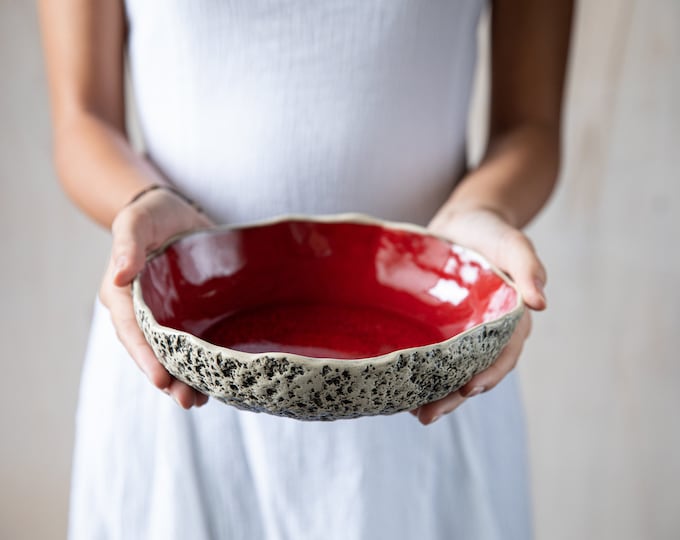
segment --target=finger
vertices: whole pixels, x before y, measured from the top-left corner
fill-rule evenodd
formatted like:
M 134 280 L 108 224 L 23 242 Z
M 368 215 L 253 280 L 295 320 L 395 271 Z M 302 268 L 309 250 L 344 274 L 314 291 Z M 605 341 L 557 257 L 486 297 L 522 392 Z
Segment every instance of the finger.
M 156 387 L 162 389 L 166 388 L 170 385 L 172 378 L 165 368 L 159 363 L 144 336 L 136 321 L 129 287 L 117 287 L 110 282 L 111 271 L 107 270 L 100 294 L 103 303 L 109 309 L 112 321 L 117 335 L 122 344 L 138 366 Z
M 464 396 L 468 398 L 490 390 L 496 386 L 516 365 L 522 350 L 525 341 L 530 331 L 531 322 L 528 310 L 521 320 L 518 326 L 510 340 L 493 365 L 475 376 L 460 389 L 460 393 Z
M 527 305 L 531 308 L 537 310 L 544 310 L 547 305 L 544 289 L 547 277 L 545 268 L 536 254 L 533 245 L 526 235 L 515 229 L 509 228 L 507 233 L 503 237 L 499 248 L 497 257 L 499 266 L 510 275 L 517 285 Z
M 209 396 L 206 395 L 199 392 L 197 392 L 195 406 L 197 407 L 201 407 L 206 404 L 209 400 Z
M 185 409 L 190 409 L 196 402 L 197 392 L 192 388 L 186 384 L 174 378 L 168 388 L 170 394 L 181 407 Z
M 153 228 L 149 214 L 141 210 L 125 209 L 118 214 L 112 225 L 113 241 L 112 249 L 113 275 L 113 283 L 118 286 L 123 286 L 129 284 L 144 266 L 147 252 L 153 248 L 152 238 Z
M 418 419 L 423 425 L 427 425 L 431 424 L 444 414 L 448 414 L 454 410 L 465 401 L 465 399 L 458 390 L 438 400 L 419 407 Z

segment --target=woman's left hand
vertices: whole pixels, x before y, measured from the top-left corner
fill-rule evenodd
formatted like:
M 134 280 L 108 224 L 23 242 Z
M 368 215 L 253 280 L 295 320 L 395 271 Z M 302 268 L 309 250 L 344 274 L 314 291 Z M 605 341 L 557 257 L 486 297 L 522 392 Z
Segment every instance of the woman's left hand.
M 543 310 L 546 306 L 546 298 L 543 290 L 546 282 L 546 273 L 544 267 L 535 252 L 533 245 L 524 233 L 509 224 L 500 214 L 488 209 L 475 209 L 448 216 L 442 212 L 435 217 L 428 227 L 431 231 L 456 243 L 473 249 L 483 255 L 493 264 L 509 274 L 518 287 L 524 299 L 525 305 L 534 310 Z M 491 389 L 503 379 L 515 366 L 531 328 L 531 316 L 527 309 L 510 340 L 496 361 L 492 366 L 476 375 L 461 388 L 445 397 L 411 411 L 423 425 L 431 424 L 442 415 L 450 413 L 467 399 Z

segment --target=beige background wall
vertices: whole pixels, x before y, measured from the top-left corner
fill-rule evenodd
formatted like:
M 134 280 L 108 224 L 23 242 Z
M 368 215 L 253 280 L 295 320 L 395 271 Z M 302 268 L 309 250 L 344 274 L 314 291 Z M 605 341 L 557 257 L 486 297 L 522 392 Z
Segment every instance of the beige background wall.
M 530 229 L 550 271 L 549 311 L 535 318 L 535 330 L 521 365 L 529 419 L 538 539 L 680 539 L 680 360 L 680 162 L 680 3 L 675 0 L 600 0 L 582 3 L 578 16 L 567 111 L 565 167 L 561 186 L 547 210 Z M 0 538 L 9 540 L 62 538 L 65 534 L 71 442 L 79 372 L 91 305 L 108 246 L 108 236 L 79 216 L 60 192 L 50 166 L 47 108 L 33 2 L 0 0 L 0 230 L 5 232 L 0 251 L 0 335 L 3 384 L 0 393 Z
M 680 539 L 680 243 L 680 3 L 676 0 L 599 0 L 583 3 L 578 20 L 572 77 L 568 98 L 566 153 L 562 184 L 552 204 L 531 231 L 550 271 L 548 294 L 551 311 L 536 319 L 535 333 L 522 366 L 530 420 L 537 524 L 540 539 Z
M 0 396 L 0 538 L 4 540 L 51 540 L 65 537 L 68 487 L 74 411 L 77 395 L 79 371 L 85 343 L 89 314 L 108 243 L 107 236 L 77 214 L 61 193 L 51 168 L 49 126 L 43 71 L 33 2 L 25 0 L 0 0 L 0 231 L 5 231 L 0 245 L 0 363 L 3 375 Z

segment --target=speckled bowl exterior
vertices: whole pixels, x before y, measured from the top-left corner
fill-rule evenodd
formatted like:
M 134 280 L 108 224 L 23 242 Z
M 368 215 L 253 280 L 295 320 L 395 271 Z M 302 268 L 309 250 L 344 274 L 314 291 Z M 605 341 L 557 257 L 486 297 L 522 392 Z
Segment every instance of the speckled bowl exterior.
M 304 420 L 338 420 L 373 415 L 387 415 L 409 410 L 443 397 L 461 387 L 476 374 L 492 365 L 508 341 L 524 311 L 524 305 L 517 290 L 517 306 L 500 318 L 481 324 L 442 342 L 426 346 L 401 350 L 375 357 L 353 360 L 323 359 L 285 353 L 252 354 L 213 345 L 190 334 L 160 325 L 144 301 L 140 285 L 137 278 L 133 284 L 133 298 L 137 320 L 146 338 L 159 360 L 173 376 L 205 394 L 241 409 Z M 413 225 L 387 222 L 355 214 L 332 216 L 286 216 L 265 223 L 293 219 L 328 221 L 352 221 L 429 234 L 425 229 Z M 506 276 L 494 269 L 496 273 L 516 290 Z

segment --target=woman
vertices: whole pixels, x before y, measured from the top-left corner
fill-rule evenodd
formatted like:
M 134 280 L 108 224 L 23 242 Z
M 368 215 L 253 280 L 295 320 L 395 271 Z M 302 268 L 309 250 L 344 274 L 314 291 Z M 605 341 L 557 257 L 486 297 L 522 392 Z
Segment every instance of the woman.
M 480 251 L 515 278 L 530 309 L 545 309 L 545 272 L 522 228 L 549 198 L 558 172 L 561 100 L 571 20 L 571 1 L 499 0 L 492 2 L 492 80 L 489 145 L 478 168 L 465 172 L 465 131 L 481 0 L 326 0 L 318 3 L 299 0 L 127 0 L 43 0 L 41 12 L 55 130 L 55 163 L 66 191 L 87 215 L 113 231 L 112 254 L 96 307 L 80 395 L 71 505 L 71 539 L 346 538 L 418 538 L 523 539 L 531 536 L 522 413 L 513 369 L 530 328 L 527 314 L 496 364 L 450 395 L 408 414 L 330 423 L 308 423 L 248 413 L 212 401 L 170 376 L 156 360 L 135 323 L 128 285 L 144 263 L 145 254 L 176 233 L 217 222 L 249 221 L 284 213 L 365 212 L 383 218 L 427 224 L 432 231 Z M 124 58 L 127 51 L 146 152 L 141 156 L 130 147 L 125 131 Z

